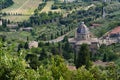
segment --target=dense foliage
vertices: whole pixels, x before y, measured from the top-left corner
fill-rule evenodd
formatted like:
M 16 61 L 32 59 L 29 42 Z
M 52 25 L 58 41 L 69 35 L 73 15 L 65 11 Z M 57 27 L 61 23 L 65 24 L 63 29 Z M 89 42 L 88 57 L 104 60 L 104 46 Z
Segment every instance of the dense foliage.
M 13 0 L 0 0 L 0 8 L 2 9 L 8 7 L 14 3 Z
M 9 30 L 6 26 L 7 23 L 9 23 L 9 20 L 0 20 L 2 21 L 2 25 L 0 27 L 0 31 L 9 31 Z
M 35 61 L 39 58 L 33 54 L 32 54 L 28 56 L 28 50 L 26 50 L 23 48 L 18 52 L 17 53 L 15 47 L 13 43 L 10 43 L 6 41 L 1 37 L 0 46 L 0 79 L 3 80 L 17 80 L 21 79 L 32 80 L 67 80 L 84 80 L 88 79 L 93 80 L 107 80 L 105 79 L 112 80 L 118 80 L 120 79 L 120 75 L 119 70 L 120 68 L 113 63 L 109 63 L 108 66 L 104 67 L 91 66 L 87 70 L 84 66 L 80 67 L 76 70 L 72 70 L 69 68 L 67 67 L 70 66 L 66 64 L 64 59 L 60 56 L 56 55 L 48 55 L 46 56 L 50 56 L 48 57 L 45 56 L 47 55 L 43 53 L 44 51 L 46 52 L 47 50 L 42 50 L 40 61 Z M 42 44 L 39 45 L 42 46 Z M 36 51 L 35 49 L 34 51 Z M 27 58 L 26 56 L 27 54 Z M 66 39 L 65 40 L 66 42 Z
M 36 15 L 45 7 L 46 3 L 41 3 L 43 4 L 39 4 L 38 8 L 34 11 L 35 16 Z
M 55 13 L 49 12 L 48 14 L 44 13 L 38 14 L 37 13 L 34 15 L 30 17 L 30 23 L 32 24 L 36 24 L 37 25 L 50 23 L 58 20 L 61 16 L 59 13 Z

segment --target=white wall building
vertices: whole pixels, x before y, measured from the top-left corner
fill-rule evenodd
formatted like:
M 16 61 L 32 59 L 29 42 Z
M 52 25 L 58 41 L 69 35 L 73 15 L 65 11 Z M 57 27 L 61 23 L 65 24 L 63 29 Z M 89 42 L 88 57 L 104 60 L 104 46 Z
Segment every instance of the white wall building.
M 2 26 L 3 22 L 2 24 L 2 20 L 0 20 L 0 26 Z

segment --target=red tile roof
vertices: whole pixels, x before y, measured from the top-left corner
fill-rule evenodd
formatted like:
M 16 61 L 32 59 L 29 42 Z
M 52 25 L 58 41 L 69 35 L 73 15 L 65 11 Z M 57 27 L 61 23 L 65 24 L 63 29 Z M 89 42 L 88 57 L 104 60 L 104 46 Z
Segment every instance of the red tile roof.
M 69 70 L 76 70 L 76 67 L 74 66 L 67 66 Z
M 119 26 L 115 28 L 109 33 L 112 34 L 120 33 L 120 26 Z

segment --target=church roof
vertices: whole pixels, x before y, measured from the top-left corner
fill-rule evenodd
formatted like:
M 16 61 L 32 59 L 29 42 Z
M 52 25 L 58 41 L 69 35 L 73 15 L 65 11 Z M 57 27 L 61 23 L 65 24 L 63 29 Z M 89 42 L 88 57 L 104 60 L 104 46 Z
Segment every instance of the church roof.
M 84 23 L 83 21 L 81 24 L 77 29 L 77 33 L 86 34 L 90 33 L 89 32 L 89 29 L 87 27 Z
M 120 26 L 119 26 L 115 28 L 109 33 L 111 34 L 115 34 L 120 33 Z

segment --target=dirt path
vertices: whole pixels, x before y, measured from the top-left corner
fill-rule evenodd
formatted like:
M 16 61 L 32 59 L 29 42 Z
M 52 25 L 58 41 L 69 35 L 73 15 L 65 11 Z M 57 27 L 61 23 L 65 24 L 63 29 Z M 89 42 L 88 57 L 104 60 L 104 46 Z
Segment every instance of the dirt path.
M 48 13 L 47 12 L 51 11 L 51 7 L 54 3 L 54 1 L 47 1 L 46 5 L 45 6 L 41 11 L 40 13 L 44 12 Z
M 88 10 L 90 8 L 96 6 L 93 4 L 90 5 L 84 8 L 84 10 Z
M 72 30 L 61 36 L 57 38 L 52 40 L 46 41 L 44 42 L 54 43 L 62 41 L 66 35 L 67 35 L 73 31 L 77 29 L 76 28 Z
M 52 40 L 46 41 L 44 42 L 54 43 L 59 42 L 63 40 L 65 36 L 69 34 L 69 32 L 57 38 Z

